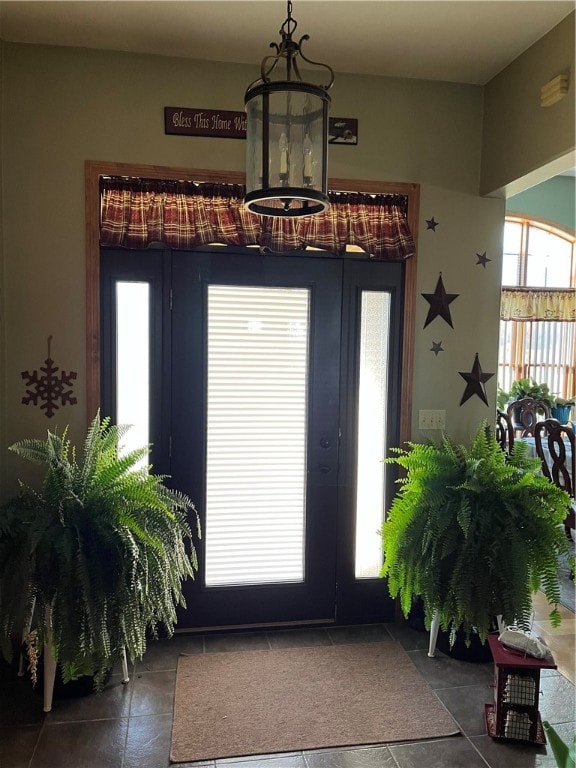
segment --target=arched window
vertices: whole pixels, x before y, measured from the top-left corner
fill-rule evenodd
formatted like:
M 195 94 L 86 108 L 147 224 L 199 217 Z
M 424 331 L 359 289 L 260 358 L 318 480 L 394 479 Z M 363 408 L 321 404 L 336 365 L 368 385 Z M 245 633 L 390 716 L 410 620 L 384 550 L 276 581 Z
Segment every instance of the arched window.
M 529 376 L 539 383 L 547 383 L 552 394 L 565 398 L 572 397 L 576 392 L 576 237 L 573 232 L 564 231 L 542 222 L 512 215 L 506 217 L 504 239 L 498 378 L 499 386 L 508 391 L 513 381 Z

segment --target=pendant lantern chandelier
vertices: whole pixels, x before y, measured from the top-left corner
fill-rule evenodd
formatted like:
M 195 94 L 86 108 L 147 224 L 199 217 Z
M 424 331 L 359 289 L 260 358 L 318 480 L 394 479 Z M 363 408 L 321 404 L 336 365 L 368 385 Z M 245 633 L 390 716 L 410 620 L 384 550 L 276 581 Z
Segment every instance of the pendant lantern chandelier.
M 328 118 L 330 98 L 327 92 L 334 82 L 334 71 L 327 65 L 312 61 L 302 53 L 301 45 L 309 36 L 303 35 L 298 43 L 291 38 L 298 24 L 292 17 L 292 3 L 288 0 L 287 17 L 280 30 L 281 42 L 269 44 L 277 53 L 263 58 L 260 78 L 249 85 L 245 95 L 245 106 L 247 115 L 246 162 L 246 188 L 245 205 L 251 212 L 267 216 L 295 217 L 320 213 L 329 207 L 327 190 Z M 317 85 L 302 81 L 298 65 L 298 57 L 308 64 L 322 67 L 330 73 L 327 85 Z M 282 61 L 286 69 L 284 79 L 273 80 L 269 77 Z

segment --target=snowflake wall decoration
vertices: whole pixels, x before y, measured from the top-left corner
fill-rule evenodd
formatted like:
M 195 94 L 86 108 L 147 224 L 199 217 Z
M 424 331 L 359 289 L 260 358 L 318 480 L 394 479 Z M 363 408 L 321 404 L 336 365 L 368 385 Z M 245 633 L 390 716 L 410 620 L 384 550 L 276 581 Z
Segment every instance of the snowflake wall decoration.
M 22 372 L 21 376 L 27 386 L 26 395 L 22 399 L 22 404 L 38 405 L 41 401 L 40 409 L 44 411 L 47 417 L 51 418 L 59 407 L 68 404 L 73 405 L 77 404 L 77 398 L 72 396 L 73 392 L 73 382 L 77 377 L 77 372 L 71 371 L 67 373 L 55 366 L 51 356 L 51 344 L 52 336 L 48 336 L 48 356 L 39 370 Z

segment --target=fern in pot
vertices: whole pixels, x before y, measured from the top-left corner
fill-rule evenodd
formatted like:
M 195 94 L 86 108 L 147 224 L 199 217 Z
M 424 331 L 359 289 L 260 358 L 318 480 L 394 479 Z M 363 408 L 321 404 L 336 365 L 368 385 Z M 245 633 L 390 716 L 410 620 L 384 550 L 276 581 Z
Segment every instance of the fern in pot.
M 164 485 L 165 476 L 152 474 L 146 465 L 149 449 L 145 447 L 123 454 L 120 443 L 128 427 L 114 425 L 97 415 L 89 427 L 79 459 L 65 432 L 60 436 L 49 431 L 46 440 L 26 439 L 9 448 L 22 457 L 45 467 L 44 479 L 39 490 L 22 484 L 20 495 L 6 502 L 0 510 L 0 642 L 4 656 L 9 660 L 13 646 L 12 637 L 34 617 L 30 659 L 34 678 L 36 650 L 47 642 L 66 682 L 87 675 L 93 676 L 97 690 L 124 649 L 131 660 L 143 657 L 148 639 L 161 626 L 169 636 L 174 632 L 177 605 L 185 605 L 181 584 L 197 570 L 194 538 L 200 534 L 196 510 L 189 497 Z
M 458 444 L 446 435 L 437 443 L 424 444 L 409 442 L 406 448 L 394 448 L 386 462 L 397 465 L 405 472 L 398 482 L 400 487 L 381 529 L 384 556 L 381 576 L 387 578 L 391 596 L 399 599 L 403 614 L 407 617 L 415 601 L 420 598 L 424 606 L 425 626 L 429 630 L 433 615 L 438 614 L 441 629 L 449 633 L 450 644 L 454 643 L 457 633 L 464 633 L 467 645 L 475 634 L 483 644 L 496 616 L 503 615 L 504 622 L 530 628 L 531 595 L 541 588 L 551 607 L 550 620 L 555 627 L 560 621 L 559 611 L 558 554 L 567 551 L 568 545 L 562 526 L 569 500 L 568 495 L 541 475 L 539 461 L 528 457 L 526 446 L 517 440 L 511 457 L 504 453 L 486 425 L 482 423 L 469 446 Z

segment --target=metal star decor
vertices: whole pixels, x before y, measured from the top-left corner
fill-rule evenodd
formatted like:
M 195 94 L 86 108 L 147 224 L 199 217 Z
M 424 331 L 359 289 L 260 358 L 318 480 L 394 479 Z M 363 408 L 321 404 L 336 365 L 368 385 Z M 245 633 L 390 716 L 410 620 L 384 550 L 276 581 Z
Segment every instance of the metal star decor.
M 431 294 L 424 293 L 420 294 L 429 302 L 430 306 L 424 326 L 424 328 L 438 316 L 442 317 L 451 327 L 454 327 L 452 322 L 449 304 L 460 295 L 458 294 L 450 294 L 446 293 L 442 279 L 442 273 L 440 273 L 436 286 L 435 292 Z
M 460 402 L 460 406 L 475 394 L 482 399 L 484 403 L 488 406 L 488 402 L 484 385 L 488 380 L 494 376 L 494 373 L 484 373 L 481 368 L 478 353 L 476 353 L 474 363 L 471 372 L 458 372 L 466 380 L 466 387 L 464 393 Z
M 432 341 L 432 346 L 430 350 L 430 351 L 434 352 L 436 356 L 437 356 L 439 352 L 445 351 L 442 346 L 442 341 L 438 342 Z
M 433 216 L 430 220 L 426 220 L 427 230 L 431 230 L 435 231 L 439 223 L 435 221 L 434 217 Z
M 484 269 L 486 267 L 486 263 L 491 261 L 491 259 L 486 256 L 486 252 L 485 251 L 481 254 L 476 254 L 478 260 L 476 264 L 477 265 L 482 265 Z

